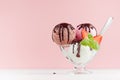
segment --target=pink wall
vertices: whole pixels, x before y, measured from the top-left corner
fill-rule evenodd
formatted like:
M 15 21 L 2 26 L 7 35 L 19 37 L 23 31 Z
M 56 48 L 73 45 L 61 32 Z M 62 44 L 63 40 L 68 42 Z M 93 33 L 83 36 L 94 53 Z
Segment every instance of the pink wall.
M 88 65 L 88 67 L 93 68 L 120 68 L 120 50 L 119 52 L 120 46 L 119 48 L 120 42 L 120 36 L 119 32 L 120 26 L 120 1 L 118 0 L 0 0 L 0 68 L 69 68 L 73 67 L 73 65 L 67 61 L 61 53 L 58 47 L 55 43 L 52 42 L 51 35 L 52 30 L 55 25 L 61 22 L 66 22 L 70 23 L 75 26 L 76 26 L 81 23 L 85 22 L 89 22 L 93 24 L 97 28 L 98 32 L 100 31 L 101 27 L 102 27 L 109 16 L 113 16 L 114 20 L 111 26 L 107 32 L 105 34 L 101 45 L 101 49 L 100 50 L 96 56 Z

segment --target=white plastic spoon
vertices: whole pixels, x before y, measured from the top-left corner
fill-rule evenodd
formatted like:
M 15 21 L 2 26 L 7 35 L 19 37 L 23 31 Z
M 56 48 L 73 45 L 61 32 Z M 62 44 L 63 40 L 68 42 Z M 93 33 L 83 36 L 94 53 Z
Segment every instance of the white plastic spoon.
M 100 32 L 100 35 L 103 35 L 104 33 L 108 28 L 112 22 L 113 21 L 113 17 L 109 17 L 109 18 L 103 27 Z

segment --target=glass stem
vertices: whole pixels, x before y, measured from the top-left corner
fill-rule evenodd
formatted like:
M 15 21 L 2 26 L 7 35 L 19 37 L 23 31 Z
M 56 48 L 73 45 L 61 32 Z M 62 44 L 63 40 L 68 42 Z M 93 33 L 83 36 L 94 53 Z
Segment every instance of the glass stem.
M 75 74 L 79 74 L 84 72 L 85 70 L 86 72 L 86 68 L 85 65 L 76 65 L 75 64 L 74 69 Z

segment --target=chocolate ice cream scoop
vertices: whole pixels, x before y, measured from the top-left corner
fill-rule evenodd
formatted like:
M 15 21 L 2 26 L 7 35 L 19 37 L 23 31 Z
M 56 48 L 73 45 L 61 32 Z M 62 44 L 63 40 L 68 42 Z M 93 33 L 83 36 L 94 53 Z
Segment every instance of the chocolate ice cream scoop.
M 67 45 L 71 44 L 74 39 L 75 39 L 75 35 L 76 35 L 74 27 L 70 24 L 68 23 L 61 23 L 57 25 L 56 25 L 53 30 L 52 34 L 52 38 L 55 43 L 59 45 Z
M 91 36 L 96 36 L 97 34 L 97 30 L 96 29 L 92 24 L 88 23 L 84 23 L 79 25 L 78 24 L 76 34 L 76 38 L 78 41 L 82 39 L 81 33 L 82 29 L 86 29 L 84 30 L 90 33 L 91 34 L 93 35 Z

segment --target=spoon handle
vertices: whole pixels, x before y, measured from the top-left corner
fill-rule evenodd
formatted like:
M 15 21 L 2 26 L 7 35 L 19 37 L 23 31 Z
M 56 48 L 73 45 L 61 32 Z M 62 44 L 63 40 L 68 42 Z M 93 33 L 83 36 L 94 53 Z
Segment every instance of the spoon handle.
M 100 32 L 101 35 L 105 34 L 104 33 L 108 28 L 112 22 L 113 21 L 113 17 L 109 17 L 109 18 L 103 27 Z

